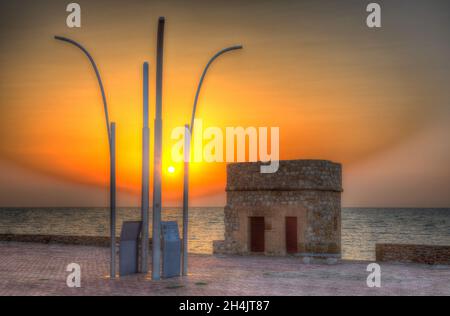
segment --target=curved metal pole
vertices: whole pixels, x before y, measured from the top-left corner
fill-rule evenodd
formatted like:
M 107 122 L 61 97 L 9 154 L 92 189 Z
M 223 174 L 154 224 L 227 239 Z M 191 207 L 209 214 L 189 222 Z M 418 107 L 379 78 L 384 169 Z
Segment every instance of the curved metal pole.
M 55 36 L 54 39 L 62 41 L 67 42 L 74 45 L 83 51 L 83 53 L 87 56 L 91 63 L 93 68 L 94 68 L 99 85 L 101 91 L 105 117 L 108 135 L 108 140 L 110 148 L 111 146 L 111 138 L 110 123 L 109 119 L 107 103 L 105 94 L 100 74 L 98 69 L 91 55 L 90 54 L 82 45 L 75 41 L 71 39 L 65 37 L 59 36 Z
M 227 52 L 239 49 L 241 49 L 244 47 L 241 45 L 236 45 L 234 46 L 228 47 L 221 50 L 214 55 L 209 61 L 206 65 L 203 72 L 198 85 L 194 101 L 190 127 L 190 133 L 192 137 L 192 135 L 193 130 L 194 126 L 194 122 L 197 104 L 201 88 L 206 74 L 209 68 L 213 61 L 219 57 L 221 55 Z
M 194 101 L 190 127 L 189 125 L 185 125 L 185 144 L 184 148 L 185 152 L 184 163 L 184 174 L 183 197 L 183 254 L 182 271 L 182 275 L 186 276 L 188 273 L 188 224 L 189 216 L 188 212 L 189 202 L 189 171 L 190 149 L 191 148 L 190 144 L 193 132 L 195 115 L 196 111 L 197 104 L 200 92 L 204 79 L 209 68 L 213 61 L 223 54 L 227 52 L 243 48 L 242 44 L 229 47 L 225 48 L 216 53 L 209 61 L 206 65 L 204 69 L 198 85 Z
M 111 235 L 110 256 L 110 278 L 115 280 L 116 246 L 115 236 L 116 220 L 116 144 L 116 126 L 114 122 L 110 124 L 109 119 L 107 103 L 105 94 L 100 74 L 96 65 L 90 53 L 79 43 L 69 38 L 58 36 L 53 37 L 58 40 L 70 43 L 82 50 L 84 54 L 88 57 L 96 74 L 99 85 L 101 91 L 108 136 L 110 166 L 110 231 Z

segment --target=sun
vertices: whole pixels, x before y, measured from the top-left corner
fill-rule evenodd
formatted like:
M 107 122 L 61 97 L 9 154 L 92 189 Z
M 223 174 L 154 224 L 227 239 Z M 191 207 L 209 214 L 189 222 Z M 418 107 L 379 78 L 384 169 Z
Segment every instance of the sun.
M 172 174 L 175 172 L 175 168 L 173 166 L 169 166 L 168 168 L 168 172 Z

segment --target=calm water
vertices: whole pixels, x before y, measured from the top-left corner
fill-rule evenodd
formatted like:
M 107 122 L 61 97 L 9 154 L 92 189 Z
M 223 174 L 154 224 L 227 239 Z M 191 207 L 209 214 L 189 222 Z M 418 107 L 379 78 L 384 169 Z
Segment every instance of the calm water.
M 365 260 L 374 260 L 375 243 L 410 243 L 444 245 L 450 245 L 450 209 L 361 209 L 351 208 L 342 210 L 342 250 L 344 259 Z M 14 234 L 44 234 L 69 235 L 107 236 L 109 232 L 109 210 L 101 208 L 30 208 L 24 209 L 0 208 L 0 234 L 10 233 Z M 190 212 L 190 251 L 196 253 L 212 253 L 212 240 L 223 240 L 224 222 L 223 208 L 192 208 Z M 140 220 L 140 211 L 136 208 L 122 208 L 118 210 L 117 236 L 123 220 Z M 182 221 L 181 209 L 174 208 L 163 210 L 163 220 L 176 220 L 180 225 Z

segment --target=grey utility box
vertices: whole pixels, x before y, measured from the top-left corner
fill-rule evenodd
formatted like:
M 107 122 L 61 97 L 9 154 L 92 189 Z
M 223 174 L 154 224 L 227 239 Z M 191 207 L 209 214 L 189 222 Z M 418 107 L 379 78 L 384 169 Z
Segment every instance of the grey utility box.
M 123 222 L 120 240 L 119 255 L 119 272 L 120 276 L 138 273 L 139 265 L 138 267 L 139 259 L 139 238 L 141 231 L 141 227 L 142 225 L 140 221 L 130 221 L 128 222 Z
M 162 264 L 162 277 L 167 278 L 180 276 L 181 266 L 181 242 L 179 234 L 178 225 L 176 221 L 161 222 L 162 234 L 163 257 Z

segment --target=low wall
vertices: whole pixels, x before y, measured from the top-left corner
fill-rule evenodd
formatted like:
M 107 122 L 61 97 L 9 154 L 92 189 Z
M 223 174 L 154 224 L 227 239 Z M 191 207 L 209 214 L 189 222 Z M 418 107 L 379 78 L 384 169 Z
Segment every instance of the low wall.
M 376 260 L 382 262 L 394 262 L 411 263 L 434 264 L 450 265 L 450 246 L 415 245 L 401 244 L 376 244 Z
M 0 234 L 0 241 L 15 242 L 29 242 L 49 244 L 52 243 L 62 244 L 79 245 L 106 247 L 110 247 L 110 238 L 103 236 L 76 236 L 54 235 L 34 235 L 22 234 L 24 235 L 16 234 Z M 120 238 L 117 236 L 117 242 L 120 242 Z M 151 245 L 151 240 L 149 240 L 149 245 Z

